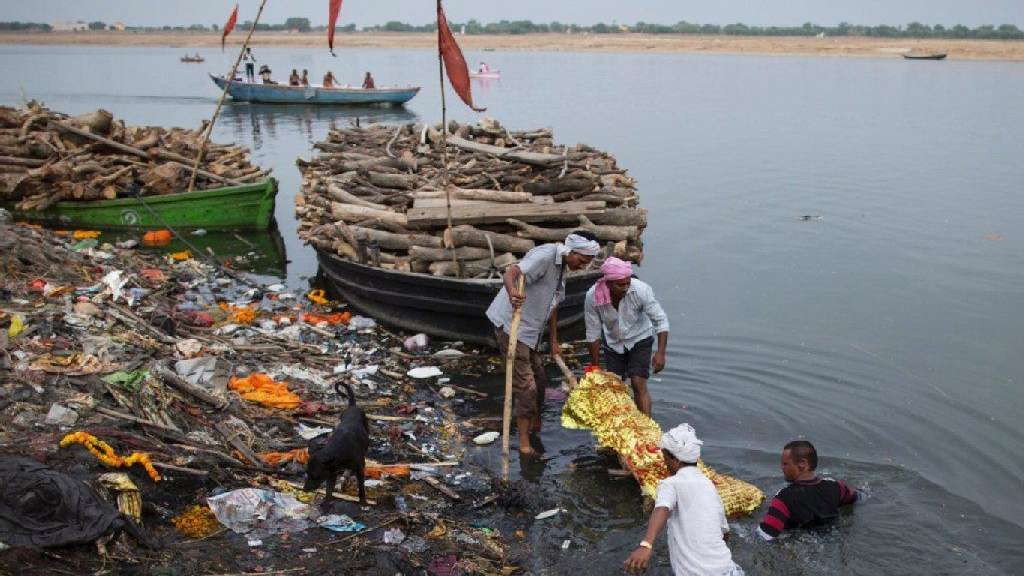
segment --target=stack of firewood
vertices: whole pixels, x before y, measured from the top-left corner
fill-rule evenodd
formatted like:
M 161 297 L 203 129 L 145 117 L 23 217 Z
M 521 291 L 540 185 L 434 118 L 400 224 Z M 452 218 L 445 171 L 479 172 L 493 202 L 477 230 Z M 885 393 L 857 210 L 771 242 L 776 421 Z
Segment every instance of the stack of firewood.
M 111 199 L 123 196 L 136 184 L 144 195 L 159 195 L 185 191 L 188 187 L 193 165 L 202 137 L 201 130 L 174 128 L 127 126 L 104 109 L 74 117 L 52 111 L 31 101 L 24 109 L 0 107 L 0 201 L 17 202 L 17 208 L 23 210 L 44 209 L 61 200 L 86 200 Z M 248 149 L 240 146 L 209 144 L 198 175 L 196 190 L 247 183 L 266 177 L 268 173 L 250 163 Z
M 647 221 L 646 210 L 639 208 L 634 182 L 609 154 L 581 144 L 570 147 L 555 145 L 551 130 L 509 131 L 487 118 L 478 125 L 448 124 L 447 189 L 445 183 L 441 126 L 418 125 L 353 127 L 329 132 L 327 139 L 314 145 L 320 152 L 311 161 L 297 160 L 303 176 L 303 193 L 295 199 L 300 237 L 316 247 L 362 263 L 397 270 L 467 278 L 487 277 L 514 261 L 537 244 L 561 241 L 572 231 L 585 228 L 595 234 L 609 253 L 638 263 L 642 258 L 641 235 Z

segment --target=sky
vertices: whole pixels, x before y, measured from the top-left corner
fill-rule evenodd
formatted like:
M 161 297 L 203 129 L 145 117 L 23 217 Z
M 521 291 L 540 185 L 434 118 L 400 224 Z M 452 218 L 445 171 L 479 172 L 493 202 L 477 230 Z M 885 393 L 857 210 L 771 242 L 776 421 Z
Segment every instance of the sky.
M 1024 28 L 1024 0 L 703 0 L 517 0 L 446 0 L 445 7 L 449 20 L 459 22 L 475 18 L 483 23 L 501 20 L 557 21 L 587 25 L 602 22 L 634 23 L 638 21 L 669 24 L 683 20 L 699 23 L 725 24 L 739 22 L 751 25 L 798 25 L 808 22 L 824 25 L 834 25 L 844 21 L 854 24 L 877 25 L 904 25 L 910 22 L 950 25 L 961 23 L 970 26 L 1010 23 Z M 47 22 L 74 20 L 122 21 L 131 26 L 209 24 L 223 24 L 236 0 L 0 0 L 0 20 Z M 339 24 L 373 25 L 392 20 L 421 24 L 434 19 L 433 0 L 345 0 Z M 261 22 L 278 23 L 292 16 L 309 18 L 314 25 L 327 23 L 327 0 L 269 0 Z M 260 0 L 239 0 L 241 21 L 254 17 Z

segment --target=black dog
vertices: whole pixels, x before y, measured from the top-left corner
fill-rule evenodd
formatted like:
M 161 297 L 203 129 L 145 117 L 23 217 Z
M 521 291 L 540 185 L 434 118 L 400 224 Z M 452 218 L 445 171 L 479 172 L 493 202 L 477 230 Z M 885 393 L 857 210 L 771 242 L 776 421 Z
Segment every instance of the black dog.
M 349 400 L 349 405 L 342 414 L 339 423 L 327 440 L 314 450 L 312 443 L 309 449 L 310 454 L 306 470 L 307 476 L 304 491 L 314 491 L 325 483 L 326 498 L 323 503 L 326 508 L 333 500 L 333 494 L 338 475 L 346 470 L 354 473 L 358 481 L 358 490 L 360 503 L 366 503 L 364 481 L 365 459 L 369 444 L 368 422 L 363 410 L 357 406 L 353 390 L 348 383 L 344 383 Z M 333 387 L 340 396 L 339 382 Z

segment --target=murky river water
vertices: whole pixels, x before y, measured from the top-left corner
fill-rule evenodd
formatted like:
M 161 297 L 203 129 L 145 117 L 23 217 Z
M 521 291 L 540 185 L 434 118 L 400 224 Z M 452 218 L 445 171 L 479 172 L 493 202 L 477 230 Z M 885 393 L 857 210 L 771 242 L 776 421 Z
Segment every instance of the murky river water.
M 754 519 L 738 520 L 731 545 L 738 560 L 751 574 L 1024 574 L 1024 394 L 1019 390 L 1024 379 L 1024 132 L 1024 64 L 740 56 L 576 54 L 480 52 L 466 55 L 502 70 L 502 81 L 475 85 L 477 99 L 505 124 L 517 128 L 552 126 L 559 142 L 584 142 L 609 150 L 638 178 L 643 205 L 651 210 L 642 277 L 653 285 L 673 321 L 668 368 L 651 382 L 656 417 L 665 427 L 689 420 L 706 440 L 706 461 L 772 492 L 783 486 L 776 452 L 790 438 L 808 437 L 822 453 L 822 470 L 867 488 L 872 496 L 827 535 L 804 535 L 767 546 L 751 536 Z M 312 252 L 297 241 L 291 201 L 300 180 L 293 162 L 331 127 L 355 118 L 386 122 L 439 119 L 436 59 L 427 51 L 342 51 L 335 60 L 322 51 L 256 48 L 257 56 L 283 78 L 291 68 L 308 68 L 318 78 L 328 66 L 346 83 L 372 69 L 379 85 L 416 84 L 426 87 L 406 110 L 358 110 L 228 105 L 214 139 L 250 145 L 256 162 L 273 169 L 282 186 L 276 213 L 280 231 L 247 241 L 265 247 L 283 240 L 286 254 L 267 258 L 260 270 L 303 287 L 317 270 Z M 230 56 L 207 50 L 204 65 L 180 65 L 176 48 L 2 47 L 0 51 L 0 103 L 13 104 L 28 96 L 73 114 L 104 106 L 130 123 L 195 126 L 211 114 L 217 93 L 205 73 L 226 71 Z M 547 460 L 521 471 L 536 486 L 537 506 L 561 506 L 571 512 L 530 530 L 535 572 L 614 574 L 644 531 L 634 486 L 607 476 L 587 434 L 557 429 L 557 406 L 550 406 L 545 436 Z M 475 457 L 494 463 L 498 452 L 482 450 Z M 656 572 L 669 573 L 664 547 Z M 455 118 L 470 120 L 468 111 L 456 105 Z M 498 376 L 483 383 L 498 389 Z

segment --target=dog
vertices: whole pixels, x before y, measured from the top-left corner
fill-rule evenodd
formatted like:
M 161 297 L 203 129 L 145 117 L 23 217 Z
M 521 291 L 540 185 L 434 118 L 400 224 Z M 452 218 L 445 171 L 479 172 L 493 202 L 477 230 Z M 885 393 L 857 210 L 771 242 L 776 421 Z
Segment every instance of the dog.
M 363 410 L 357 406 L 354 393 L 350 385 L 346 382 L 344 384 L 349 400 L 348 406 L 342 414 L 339 422 L 326 441 L 321 443 L 315 448 L 311 442 L 306 472 L 305 491 L 313 491 L 325 484 L 326 498 L 322 504 L 326 509 L 334 499 L 333 493 L 339 473 L 349 471 L 355 474 L 358 482 L 359 503 L 365 504 L 365 460 L 369 445 L 369 436 L 368 421 Z M 336 392 L 341 395 L 339 387 L 342 383 L 335 383 L 334 387 Z

